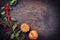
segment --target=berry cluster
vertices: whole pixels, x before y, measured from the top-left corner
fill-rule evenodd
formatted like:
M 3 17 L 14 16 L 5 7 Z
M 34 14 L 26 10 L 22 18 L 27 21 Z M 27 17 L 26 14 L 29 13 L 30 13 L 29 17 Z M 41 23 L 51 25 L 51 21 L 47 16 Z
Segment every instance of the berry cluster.
M 35 40 L 38 38 L 38 32 L 35 30 L 30 31 L 30 27 L 29 24 L 25 23 L 24 23 L 20 26 L 18 25 L 20 25 L 16 19 L 11 17 L 10 14 L 10 10 L 13 9 L 9 6 L 15 5 L 17 2 L 17 0 L 14 0 L 10 1 L 10 2 L 5 4 L 4 7 L 0 8 L 3 10 L 0 14 L 1 14 L 0 22 L 1 26 L 2 24 L 5 30 L 6 30 L 6 34 L 8 34 L 8 36 L 9 36 L 11 40 L 24 40 L 25 36 L 24 33 L 27 33 L 29 30 L 30 32 L 28 36 L 30 39 Z

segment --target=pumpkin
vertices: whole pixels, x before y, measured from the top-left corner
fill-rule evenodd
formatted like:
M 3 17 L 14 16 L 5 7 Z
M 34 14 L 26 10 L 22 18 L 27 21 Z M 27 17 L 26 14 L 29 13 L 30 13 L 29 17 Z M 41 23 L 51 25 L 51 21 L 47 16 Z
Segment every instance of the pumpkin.
M 34 40 L 36 39 L 32 39 L 30 40 Z
M 21 31 L 23 32 L 27 32 L 31 29 L 30 28 L 29 24 L 25 23 L 23 23 L 20 27 Z
M 36 30 L 32 30 L 31 32 L 30 30 L 29 36 L 28 34 L 29 39 L 36 40 L 38 37 L 38 32 Z

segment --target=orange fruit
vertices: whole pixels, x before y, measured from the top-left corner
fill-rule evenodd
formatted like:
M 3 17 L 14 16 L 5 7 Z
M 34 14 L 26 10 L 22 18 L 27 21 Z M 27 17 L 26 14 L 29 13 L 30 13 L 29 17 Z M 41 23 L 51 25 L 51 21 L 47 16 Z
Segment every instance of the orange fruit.
M 38 32 L 36 30 L 32 30 L 31 32 L 30 30 L 29 36 L 28 34 L 29 39 L 36 40 L 38 37 Z
M 20 27 L 21 31 L 23 32 L 27 32 L 31 29 L 30 28 L 29 24 L 25 23 L 23 23 Z
M 36 39 L 32 39 L 30 40 L 34 40 Z

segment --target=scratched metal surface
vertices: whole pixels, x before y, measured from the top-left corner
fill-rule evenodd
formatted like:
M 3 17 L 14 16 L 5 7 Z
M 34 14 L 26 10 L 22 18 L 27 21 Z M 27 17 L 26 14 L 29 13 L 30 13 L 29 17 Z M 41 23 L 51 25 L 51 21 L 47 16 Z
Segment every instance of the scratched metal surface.
M 19 3 L 15 6 L 14 6 L 12 11 L 11 12 L 11 16 L 17 19 L 20 24 L 20 25 L 25 22 L 28 22 L 26 23 L 30 24 L 31 29 L 33 29 L 37 30 L 39 34 L 39 38 L 38 40 L 40 40 L 40 39 L 43 40 L 50 40 L 48 38 L 57 33 L 57 13 L 56 15 L 57 11 L 56 13 L 57 10 L 58 9 L 53 6 L 55 5 L 50 4 L 46 1 L 42 1 L 32 0 L 23 0 L 19 1 Z M 27 38 L 26 40 L 28 40 Z

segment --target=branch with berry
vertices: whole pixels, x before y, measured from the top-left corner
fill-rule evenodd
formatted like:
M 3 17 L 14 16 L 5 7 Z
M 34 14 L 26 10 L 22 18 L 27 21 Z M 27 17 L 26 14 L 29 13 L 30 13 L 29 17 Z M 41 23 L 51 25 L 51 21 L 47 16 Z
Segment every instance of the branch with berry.
M 12 6 L 16 4 L 17 2 L 17 0 L 12 0 L 10 1 L 4 5 L 1 9 L 4 10 L 0 13 L 1 15 L 0 22 L 1 26 L 2 24 L 3 26 L 6 31 L 6 32 L 10 38 L 12 40 L 24 40 L 25 38 L 25 37 L 24 33 L 28 33 L 26 32 L 30 31 L 30 25 L 27 23 L 23 23 L 20 27 L 20 25 L 16 19 L 11 17 L 10 14 L 10 10 L 13 9 L 9 6 Z M 35 39 L 34 40 L 38 38 L 38 32 L 36 30 L 32 30 L 29 34 L 29 38 L 31 39 Z

